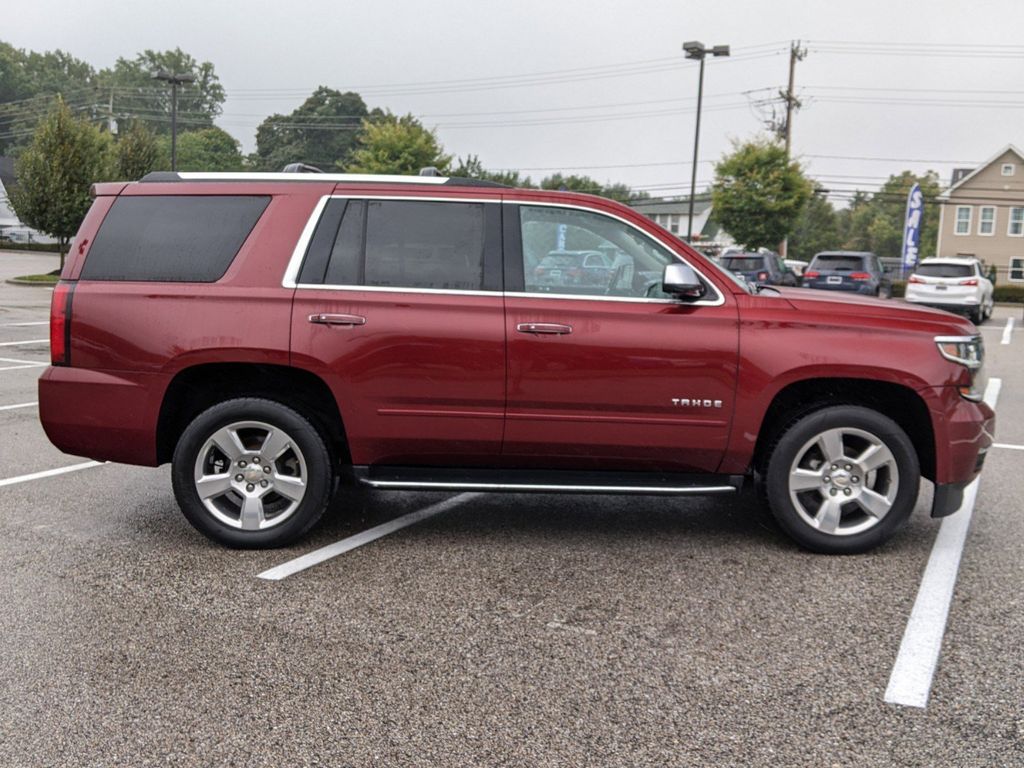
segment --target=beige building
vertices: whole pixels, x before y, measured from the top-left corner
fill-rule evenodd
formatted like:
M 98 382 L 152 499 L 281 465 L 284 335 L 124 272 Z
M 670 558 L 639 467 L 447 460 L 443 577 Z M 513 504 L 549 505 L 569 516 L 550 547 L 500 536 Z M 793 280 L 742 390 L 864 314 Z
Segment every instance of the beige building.
M 940 216 L 937 256 L 972 256 L 997 269 L 998 281 L 1024 282 L 1024 154 L 1011 143 L 976 169 L 956 169 L 951 187 L 939 196 Z

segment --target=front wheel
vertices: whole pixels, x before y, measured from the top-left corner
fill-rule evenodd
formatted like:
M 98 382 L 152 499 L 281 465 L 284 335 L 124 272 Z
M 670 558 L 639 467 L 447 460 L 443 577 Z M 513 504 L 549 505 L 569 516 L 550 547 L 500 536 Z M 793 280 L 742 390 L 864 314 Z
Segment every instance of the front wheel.
M 333 484 L 332 464 L 323 438 L 304 416 L 277 402 L 254 398 L 239 398 L 220 403 L 199 414 L 187 427 L 178 442 L 173 458 L 172 479 L 175 495 L 184 515 L 196 529 L 217 542 L 237 548 L 269 548 L 283 546 L 300 537 L 319 520 L 326 508 Z
M 916 502 L 920 477 L 918 458 L 909 437 L 893 420 L 868 408 L 844 405 L 824 408 L 805 415 L 789 425 L 772 448 L 768 461 L 766 490 L 770 508 L 779 525 L 799 544 L 810 550 L 823 553 L 850 554 L 866 551 L 888 540 L 910 515 Z

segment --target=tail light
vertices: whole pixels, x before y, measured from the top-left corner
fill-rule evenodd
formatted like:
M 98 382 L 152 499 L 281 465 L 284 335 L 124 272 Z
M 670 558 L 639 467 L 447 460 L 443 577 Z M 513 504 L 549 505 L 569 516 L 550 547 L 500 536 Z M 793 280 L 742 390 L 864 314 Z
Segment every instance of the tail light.
M 908 283 L 924 284 L 926 281 L 915 275 L 911 275 L 908 280 Z
M 74 283 L 60 281 L 56 286 L 52 294 L 50 316 L 50 338 L 51 364 L 57 366 L 65 366 L 70 364 L 70 331 L 71 311 Z
M 958 284 L 962 286 L 978 286 L 978 280 L 974 278 L 960 281 Z
M 804 279 L 813 279 L 819 277 L 820 273 L 816 271 L 805 271 L 803 275 Z
M 870 279 L 871 275 L 866 272 L 854 272 L 849 275 L 851 279 L 859 281 L 865 281 Z
M 769 276 L 767 272 L 759 272 L 757 276 L 758 281 L 759 280 L 766 280 L 770 277 Z

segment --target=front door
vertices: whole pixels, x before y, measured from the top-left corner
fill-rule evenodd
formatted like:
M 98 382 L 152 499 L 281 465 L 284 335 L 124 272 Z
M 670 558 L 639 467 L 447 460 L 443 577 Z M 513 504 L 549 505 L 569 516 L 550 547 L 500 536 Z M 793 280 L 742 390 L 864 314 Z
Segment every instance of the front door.
M 598 212 L 567 207 L 523 205 L 506 207 L 506 331 L 508 338 L 508 403 L 502 456 L 504 465 L 523 468 L 716 472 L 727 444 L 734 403 L 737 363 L 738 326 L 736 305 L 706 279 L 708 293 L 701 301 L 685 304 L 666 296 L 659 291 L 664 266 L 679 257 L 625 220 Z M 602 253 L 610 267 L 600 275 L 583 268 L 588 255 Z

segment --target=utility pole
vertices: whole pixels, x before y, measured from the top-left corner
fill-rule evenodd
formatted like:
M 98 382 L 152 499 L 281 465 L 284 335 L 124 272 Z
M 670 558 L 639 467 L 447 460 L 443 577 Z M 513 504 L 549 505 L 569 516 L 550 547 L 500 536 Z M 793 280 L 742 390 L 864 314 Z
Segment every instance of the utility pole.
M 790 51 L 788 85 L 786 90 L 782 95 L 786 105 L 786 114 L 784 128 L 784 139 L 786 159 L 789 160 L 791 155 L 792 131 L 792 121 L 795 110 L 799 108 L 801 104 L 795 93 L 795 71 L 797 62 L 803 60 L 807 54 L 806 48 L 800 48 L 800 41 L 792 41 Z M 786 258 L 788 247 L 788 237 L 782 241 L 779 248 L 781 257 Z
M 169 83 L 171 87 L 171 170 L 176 171 L 176 132 L 177 102 L 178 86 L 195 82 L 195 76 L 189 73 L 178 74 L 161 70 L 152 74 L 152 78 Z

